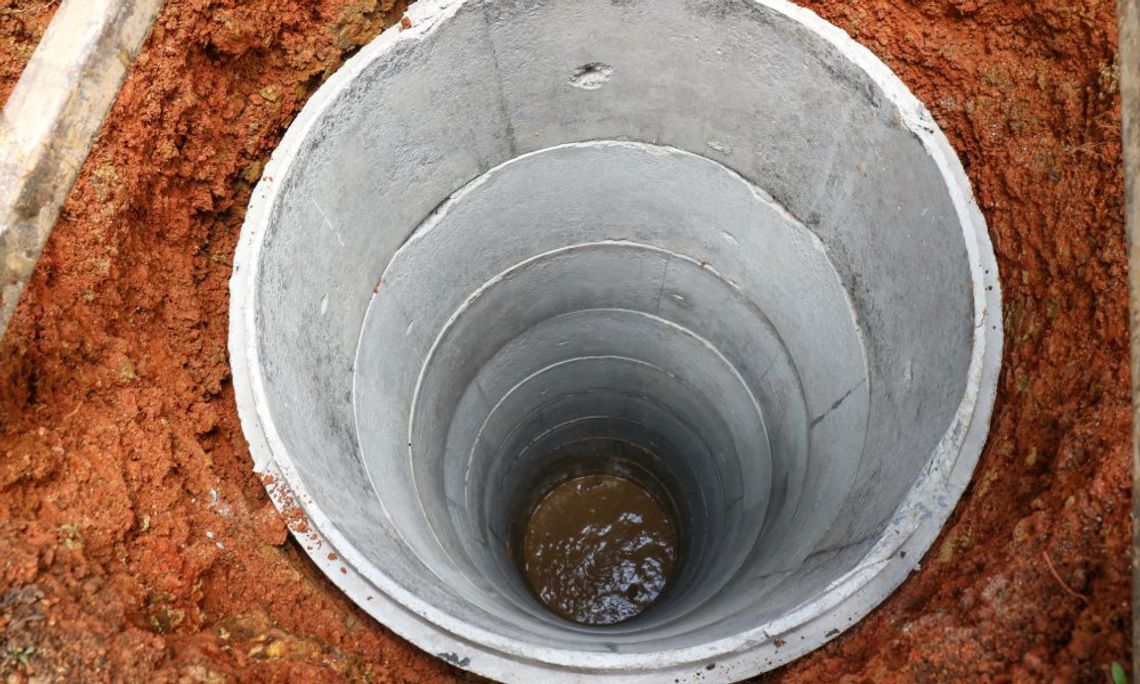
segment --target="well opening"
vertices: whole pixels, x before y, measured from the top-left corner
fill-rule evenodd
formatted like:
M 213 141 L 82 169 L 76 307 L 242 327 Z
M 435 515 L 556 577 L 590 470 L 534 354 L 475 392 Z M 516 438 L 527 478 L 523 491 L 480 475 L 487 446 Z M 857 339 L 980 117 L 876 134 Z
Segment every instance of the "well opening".
M 464 2 L 415 5 L 412 30 L 385 32 L 323 86 L 288 133 L 254 196 L 235 267 L 231 351 L 242 419 L 260 470 L 284 482 L 316 532 L 348 565 L 325 569 L 359 604 L 421 647 L 501 680 L 567 676 L 732 679 L 763 671 L 821 644 L 880 602 L 920 559 L 968 480 L 985 436 L 1000 354 L 1000 312 L 992 250 L 958 162 L 926 111 L 875 58 L 814 15 L 783 2 L 590 2 Z M 558 483 L 599 473 L 632 478 L 666 510 L 675 532 L 676 561 L 658 598 L 613 624 L 576 623 L 548 609 L 526 578 L 523 523 Z

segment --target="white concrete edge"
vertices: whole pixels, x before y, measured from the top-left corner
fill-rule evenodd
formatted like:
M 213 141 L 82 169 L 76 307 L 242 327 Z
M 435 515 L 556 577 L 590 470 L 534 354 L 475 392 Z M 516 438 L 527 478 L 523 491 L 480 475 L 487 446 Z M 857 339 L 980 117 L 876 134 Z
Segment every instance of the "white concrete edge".
M 1133 522 L 1132 559 L 1133 578 L 1132 587 L 1132 664 L 1133 682 L 1140 676 L 1140 523 L 1140 454 L 1140 349 L 1140 0 L 1118 0 L 1117 9 L 1119 28 L 1119 57 L 1126 209 L 1126 215 L 1129 256 L 1128 271 L 1129 275 L 1133 436 L 1132 443 L 1132 518 Z

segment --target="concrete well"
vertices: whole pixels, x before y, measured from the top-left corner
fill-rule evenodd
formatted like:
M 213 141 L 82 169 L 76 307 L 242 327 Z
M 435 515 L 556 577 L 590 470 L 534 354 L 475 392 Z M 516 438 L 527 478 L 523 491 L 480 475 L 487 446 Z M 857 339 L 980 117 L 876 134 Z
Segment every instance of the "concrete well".
M 326 574 L 365 610 L 425 650 L 478 673 L 506 681 L 551 681 L 601 677 L 651 681 L 729 681 L 768 670 L 823 644 L 871 610 L 914 569 L 965 488 L 985 439 L 1001 353 L 1000 294 L 991 243 L 958 160 L 926 110 L 876 58 L 816 15 L 781 0 L 504 0 L 424 1 L 411 8 L 412 28 L 385 31 L 320 88 L 287 133 L 254 193 L 234 264 L 230 349 L 239 408 L 255 461 L 279 507 L 304 512 L 296 534 Z M 645 448 L 643 466 L 675 500 L 686 552 L 667 595 L 633 620 L 606 627 L 572 624 L 545 610 L 524 587 L 507 547 L 513 515 L 567 443 L 611 439 Z

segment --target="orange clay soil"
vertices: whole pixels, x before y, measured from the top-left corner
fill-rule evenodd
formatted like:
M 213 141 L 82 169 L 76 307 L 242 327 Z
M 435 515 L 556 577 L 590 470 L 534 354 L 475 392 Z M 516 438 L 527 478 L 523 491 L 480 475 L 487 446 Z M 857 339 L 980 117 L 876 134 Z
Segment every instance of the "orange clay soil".
M 17 682 L 24 678 L 151 681 L 308 680 L 436 681 L 465 677 L 386 631 L 339 595 L 297 548 L 254 475 L 237 418 L 226 355 L 227 279 L 245 205 L 265 159 L 307 96 L 353 51 L 403 13 L 391 0 L 169 0 L 69 200 L 0 351 L 0 673 Z M 1105 682 L 1109 662 L 1129 663 L 1129 412 L 1125 251 L 1113 0 L 812 0 L 808 5 L 844 28 L 889 63 L 930 107 L 961 155 L 992 230 L 1004 287 L 1006 352 L 993 430 L 970 490 L 917 573 L 875 613 L 829 645 L 766 679 L 775 682 Z M 53 6 L 46 0 L 8 0 L 0 8 L 0 90 L 4 93 Z
M 0 0 L 0 103 L 5 102 L 53 15 L 56 4 L 55 0 Z

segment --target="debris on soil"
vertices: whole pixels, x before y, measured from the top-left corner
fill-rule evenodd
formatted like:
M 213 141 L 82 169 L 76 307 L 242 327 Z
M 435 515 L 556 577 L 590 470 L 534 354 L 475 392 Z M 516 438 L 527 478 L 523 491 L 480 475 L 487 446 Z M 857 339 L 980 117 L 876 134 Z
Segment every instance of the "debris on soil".
M 367 617 L 328 582 L 287 534 L 252 467 L 236 414 L 226 352 L 229 267 L 251 188 L 276 142 L 310 93 L 353 52 L 405 12 L 395 0 L 319 0 L 307 4 L 263 0 L 168 0 L 62 214 L 0 349 L 0 674 L 8 680 L 321 680 L 434 681 L 469 677 L 412 647 Z M 991 230 L 1001 270 L 1005 316 L 1005 360 L 991 436 L 972 485 L 920 571 L 868 618 L 810 656 L 762 679 L 774 682 L 1104 682 L 1112 662 L 1130 663 L 1130 426 L 1126 269 L 1114 4 L 1113 0 L 908 0 L 807 0 L 803 3 L 842 27 L 887 62 L 930 108 L 963 160 Z M 6 96 L 53 9 L 53 2 L 0 0 L 0 95 Z

